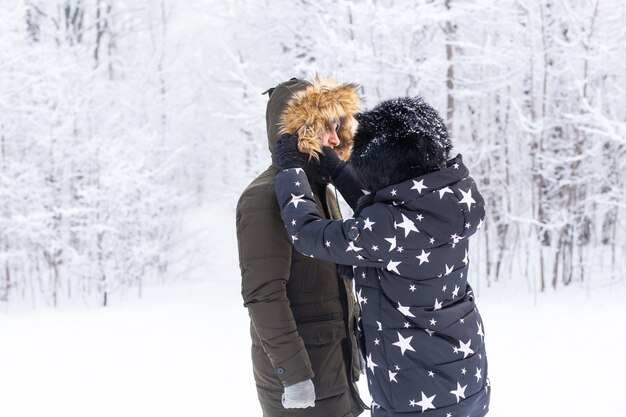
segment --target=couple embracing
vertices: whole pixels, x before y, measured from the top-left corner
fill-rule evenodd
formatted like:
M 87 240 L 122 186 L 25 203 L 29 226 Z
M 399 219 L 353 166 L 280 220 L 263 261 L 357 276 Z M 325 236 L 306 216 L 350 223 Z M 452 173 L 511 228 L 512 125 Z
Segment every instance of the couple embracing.
M 236 217 L 243 300 L 249 313 L 254 377 L 264 417 L 291 416 L 357 417 L 367 408 L 360 399 L 356 384 L 362 372 L 367 376 L 372 416 L 482 417 L 488 413 L 490 391 L 482 321 L 468 280 L 468 239 L 483 225 L 484 202 L 460 155 L 450 158 L 452 145 L 442 118 L 419 97 L 403 97 L 382 102 L 370 110 L 360 112 L 357 86 L 319 77 L 310 82 L 293 78 L 268 90 L 267 129 L 272 165 L 249 185 L 238 202 Z M 355 212 L 351 218 L 342 219 L 334 189 L 338 191 Z

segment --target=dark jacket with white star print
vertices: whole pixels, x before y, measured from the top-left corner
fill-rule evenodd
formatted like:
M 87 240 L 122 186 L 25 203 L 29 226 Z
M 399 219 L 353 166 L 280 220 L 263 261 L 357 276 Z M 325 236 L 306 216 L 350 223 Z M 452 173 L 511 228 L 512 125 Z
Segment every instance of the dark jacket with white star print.
M 372 410 L 374 416 L 470 416 L 475 417 L 484 416 L 488 412 L 489 394 L 483 324 L 467 280 L 468 268 L 468 239 L 481 227 L 485 213 L 483 200 L 460 155 L 448 162 L 447 168 L 384 188 L 368 198 L 371 203 L 358 209 L 355 218 L 342 221 L 323 220 L 314 202 L 303 171 L 295 168 L 284 170 L 275 177 L 274 185 L 284 223 L 298 251 L 316 258 L 354 266 L 355 285 L 361 310 L 370 391 L 373 399 Z

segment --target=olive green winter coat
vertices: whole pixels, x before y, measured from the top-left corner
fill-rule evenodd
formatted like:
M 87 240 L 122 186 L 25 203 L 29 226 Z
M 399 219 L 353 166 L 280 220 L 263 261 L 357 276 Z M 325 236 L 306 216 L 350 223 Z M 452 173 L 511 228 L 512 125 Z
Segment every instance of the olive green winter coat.
M 360 367 L 356 333 L 358 306 L 354 300 L 351 281 L 338 276 L 336 264 L 304 256 L 295 251 L 281 219 L 272 184 L 278 169 L 273 164 L 249 185 L 241 196 L 237 207 L 236 218 L 239 257 L 242 276 L 242 295 L 251 319 L 252 359 L 255 382 L 264 417 L 295 416 L 343 417 L 360 415 L 364 407 L 355 385 L 360 375 Z M 289 105 L 294 105 L 292 98 L 295 93 L 312 89 L 317 85 L 293 79 L 279 85 L 271 91 L 267 111 L 269 149 L 273 149 L 281 128 L 280 119 Z M 284 387 L 310 378 L 314 381 L 316 397 L 316 407 L 303 409 L 285 409 L 280 402 Z M 313 178 L 315 199 L 321 212 L 328 218 L 337 219 L 341 217 L 335 196 L 322 180 Z

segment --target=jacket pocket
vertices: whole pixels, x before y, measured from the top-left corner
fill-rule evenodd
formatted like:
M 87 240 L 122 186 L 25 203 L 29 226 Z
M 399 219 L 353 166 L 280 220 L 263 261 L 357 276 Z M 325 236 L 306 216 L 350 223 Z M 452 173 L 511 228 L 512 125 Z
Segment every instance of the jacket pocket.
M 346 336 L 346 331 L 343 321 L 337 320 L 329 320 L 327 321 L 322 321 L 297 324 L 298 331 L 305 345 L 313 346 L 316 345 L 324 345 L 344 339 Z
M 305 323 L 297 326 L 303 340 L 315 375 L 313 381 L 317 400 L 335 396 L 349 392 L 350 378 L 347 373 L 348 369 L 345 348 L 345 343 L 346 332 L 343 320 L 332 319 Z

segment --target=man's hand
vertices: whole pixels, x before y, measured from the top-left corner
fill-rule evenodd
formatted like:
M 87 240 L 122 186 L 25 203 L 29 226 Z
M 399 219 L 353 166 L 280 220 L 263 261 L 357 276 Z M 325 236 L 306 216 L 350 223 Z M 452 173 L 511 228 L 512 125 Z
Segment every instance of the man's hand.
M 290 168 L 303 168 L 306 166 L 308 159 L 308 155 L 301 153 L 298 149 L 298 136 L 296 135 L 283 134 L 278 141 L 274 149 L 274 155 L 279 171 Z
M 314 386 L 311 379 L 309 379 L 284 388 L 284 392 L 282 395 L 282 404 L 284 408 L 300 408 L 315 407 L 315 393 Z

